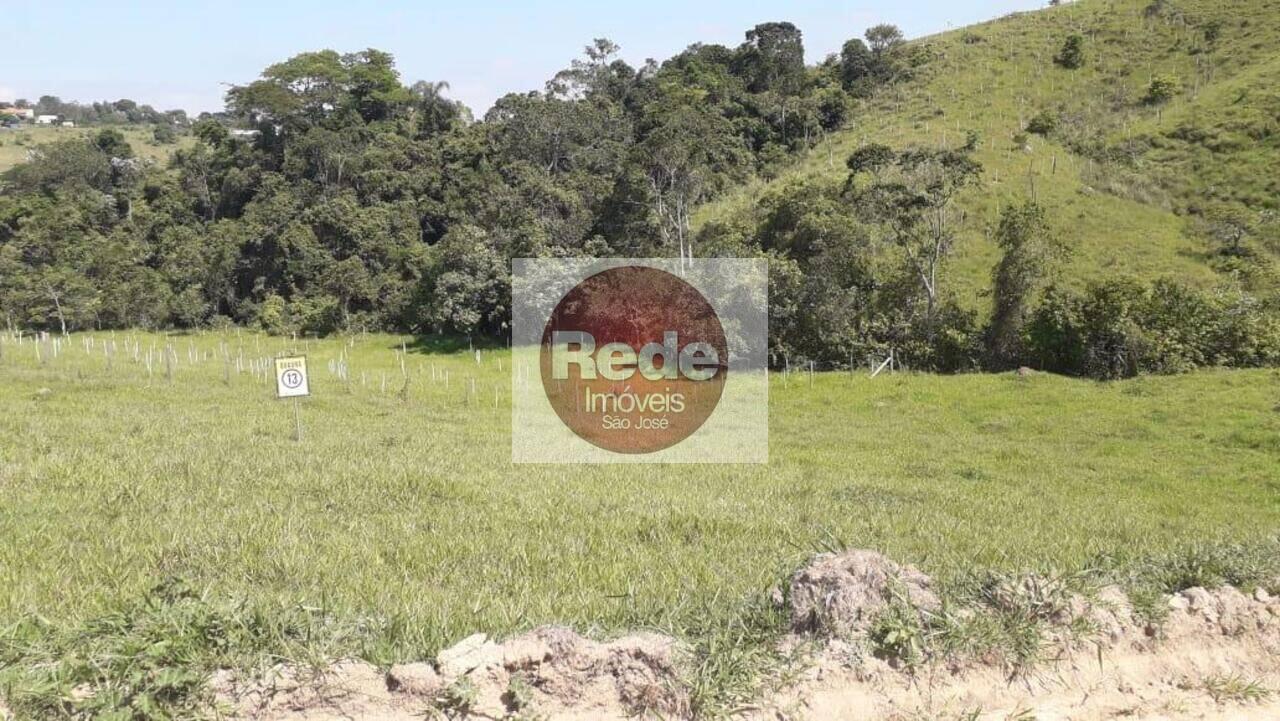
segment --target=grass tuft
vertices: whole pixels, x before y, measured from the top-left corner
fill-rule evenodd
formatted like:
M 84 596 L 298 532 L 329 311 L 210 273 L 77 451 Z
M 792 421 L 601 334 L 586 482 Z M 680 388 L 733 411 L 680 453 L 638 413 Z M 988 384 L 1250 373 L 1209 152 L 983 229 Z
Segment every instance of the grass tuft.
M 1276 693 L 1258 681 L 1235 675 L 1213 676 L 1204 679 L 1204 689 L 1216 703 L 1256 703 L 1268 700 Z

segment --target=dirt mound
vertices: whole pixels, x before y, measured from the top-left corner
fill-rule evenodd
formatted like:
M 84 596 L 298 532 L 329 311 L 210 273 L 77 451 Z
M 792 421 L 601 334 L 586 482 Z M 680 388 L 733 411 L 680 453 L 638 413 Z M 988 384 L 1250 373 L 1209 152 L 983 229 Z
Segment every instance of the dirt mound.
M 790 585 L 790 596 L 792 627 L 795 632 L 845 636 L 865 631 L 877 615 L 896 598 L 917 608 L 929 610 L 937 609 L 940 603 L 932 588 L 932 579 L 910 565 L 901 565 L 874 551 L 852 550 L 837 554 L 829 553 L 819 555 L 793 576 Z
M 531 707 L 539 712 L 588 717 L 625 716 L 649 712 L 673 715 L 688 706 L 677 676 L 675 657 L 677 645 L 674 639 L 656 634 L 633 634 L 605 644 L 587 639 L 566 628 L 545 627 L 502 643 L 472 657 L 475 666 L 466 672 L 477 684 L 477 711 L 499 715 Z
M 1250 598 L 1235 588 L 1228 586 L 1210 590 L 1197 587 L 1186 590 L 1172 597 L 1169 602 L 1170 613 L 1160 631 L 1163 636 L 1175 639 L 1217 634 L 1235 636 L 1272 630 L 1280 623 L 1280 599 L 1271 597 L 1264 589 L 1258 589 Z
M 820 599 L 817 615 L 830 608 L 845 611 L 834 627 L 855 632 L 826 635 L 834 624 L 817 624 L 826 643 L 796 684 L 765 699 L 747 718 L 774 721 L 845 719 L 896 721 L 908 719 L 1021 719 L 1093 721 L 1124 718 L 1167 721 L 1171 719 L 1280 720 L 1280 600 L 1259 589 L 1249 597 L 1234 587 L 1188 589 L 1170 597 L 1164 619 L 1156 624 L 1137 614 L 1129 598 L 1118 587 L 1106 586 L 1087 596 L 1067 592 L 1042 577 L 1028 576 L 993 592 L 992 603 L 1006 602 L 1046 617 L 1049 627 L 1042 667 L 1013 677 L 1004 666 L 993 664 L 932 664 L 905 672 L 867 652 L 864 619 L 883 607 L 885 577 L 895 568 L 872 554 L 853 552 L 839 556 L 822 556 L 795 576 L 802 585 L 802 602 Z M 920 610 L 937 608 L 926 576 L 906 575 L 924 600 Z M 1089 628 L 1086 643 L 1068 629 Z
M 363 662 L 343 661 L 319 672 L 280 665 L 259 678 L 242 678 L 231 672 L 218 673 L 213 684 L 219 704 L 234 718 L 280 721 L 322 721 L 353 718 L 393 721 L 419 719 L 433 708 L 465 717 L 500 718 L 531 709 L 542 717 L 573 719 L 624 718 L 649 712 L 675 718 L 686 713 L 688 700 L 676 674 L 675 658 L 678 648 L 674 639 L 656 634 L 636 633 L 607 643 L 589 640 L 566 628 L 544 627 L 499 644 L 478 633 L 441 652 L 434 663 L 398 664 L 385 673 Z
M 929 576 L 868 550 L 819 555 L 793 576 L 789 586 L 793 635 L 780 642 L 791 649 L 818 646 L 794 672 L 788 686 L 768 694 L 744 717 L 763 720 L 836 719 L 896 720 L 945 718 L 992 719 L 1274 719 L 1280 715 L 1280 601 L 1261 591 L 1248 596 L 1233 588 L 1192 588 L 1170 597 L 1163 622 L 1153 626 L 1118 588 L 1108 586 L 1083 597 L 1039 576 L 1026 576 L 992 590 L 992 603 L 1026 604 L 1052 628 L 1043 665 L 1011 678 L 1008 668 L 994 663 L 930 664 L 903 670 L 867 651 L 867 631 L 877 615 L 895 604 L 909 604 L 923 617 L 942 608 Z M 673 638 L 641 632 L 609 642 L 594 641 L 563 627 L 544 627 L 499 643 L 478 633 L 441 652 L 434 661 L 395 665 L 385 673 L 366 663 L 345 660 L 320 671 L 281 665 L 253 679 L 222 671 L 213 683 L 222 711 L 232 718 L 275 721 L 404 720 L 436 717 L 467 718 L 621 719 L 638 717 L 689 718 L 689 696 L 676 663 L 683 650 Z M 1092 628 L 1087 645 L 1065 629 Z

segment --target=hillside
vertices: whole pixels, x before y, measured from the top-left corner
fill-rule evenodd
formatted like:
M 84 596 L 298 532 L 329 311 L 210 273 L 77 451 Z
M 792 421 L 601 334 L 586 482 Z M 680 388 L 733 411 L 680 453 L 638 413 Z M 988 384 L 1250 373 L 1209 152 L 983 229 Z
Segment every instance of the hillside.
M 1276 223 L 1276 60 L 1271 52 L 1280 17 L 1257 0 L 1226 4 L 1090 0 L 907 43 L 895 25 L 876 25 L 821 63 L 806 65 L 802 29 L 786 21 L 759 23 L 734 47 L 696 43 L 669 59 L 633 68 L 619 58 L 620 46 L 600 37 L 537 93 L 509 93 L 479 120 L 430 81 L 406 84 L 388 51 L 308 51 L 269 66 L 254 80 L 228 89 L 226 114 L 196 121 L 189 144 L 163 166 L 118 163 L 134 152 L 115 135 L 49 143 L 38 157 L 0 176 L 0 313 L 16 327 L 64 332 L 88 329 L 254 327 L 276 334 L 318 335 L 371 330 L 506 339 L 510 325 L 510 261 L 522 257 L 766 257 L 770 259 L 770 353 L 779 368 L 796 362 L 841 369 L 893 353 L 910 368 L 945 372 L 1022 367 L 1106 378 L 1198 368 L 1280 366 L 1280 223 Z M 845 160 L 857 149 L 864 160 L 851 178 Z
M 31 150 L 41 145 L 67 139 L 92 137 L 102 130 L 102 126 L 92 126 L 71 128 L 51 126 L 24 125 L 12 129 L 0 130 L 0 174 L 21 163 L 26 162 Z M 152 126 L 122 126 L 112 126 L 121 132 L 137 156 L 162 166 L 166 163 L 176 149 L 193 146 L 193 138 L 186 135 L 180 136 L 174 144 L 160 144 L 155 141 Z
M 772 181 L 752 183 L 703 207 L 694 220 L 702 228 L 713 222 L 755 222 L 760 201 L 790 184 L 843 183 L 847 154 L 866 143 L 882 143 L 897 148 L 912 145 L 960 145 L 971 130 L 981 139 L 975 156 L 985 168 L 983 183 L 959 199 L 966 216 L 953 264 L 952 285 L 964 303 L 982 311 L 998 251 L 989 237 L 1000 208 L 1034 195 L 1046 209 L 1051 227 L 1076 247 L 1062 278 L 1073 285 L 1118 273 L 1153 278 L 1172 276 L 1195 286 L 1213 283 L 1206 242 L 1194 232 L 1187 215 L 1208 199 L 1233 200 L 1273 210 L 1279 207 L 1280 135 L 1277 131 L 1280 11 L 1258 0 L 1152 2 L 1148 0 L 1085 1 L 1004 18 L 916 41 L 930 58 L 914 79 L 883 90 L 861 103 L 850 126 L 832 135 Z M 1177 77 L 1182 89 L 1163 107 L 1142 102 L 1153 76 Z M 1084 67 L 1070 71 L 1052 61 L 1072 33 L 1084 36 Z M 1029 120 L 1047 110 L 1058 122 L 1048 137 L 1025 132 Z

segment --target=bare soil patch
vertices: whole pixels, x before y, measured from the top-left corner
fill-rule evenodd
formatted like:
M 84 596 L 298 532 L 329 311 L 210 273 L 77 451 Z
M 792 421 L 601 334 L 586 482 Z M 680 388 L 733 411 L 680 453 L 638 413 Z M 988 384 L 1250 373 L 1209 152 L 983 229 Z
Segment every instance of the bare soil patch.
M 810 650 L 798 677 L 763 694 L 762 701 L 738 714 L 748 719 L 866 719 L 870 720 L 979 719 L 1280 719 L 1280 601 L 1261 590 L 1247 596 L 1235 587 L 1188 589 L 1167 599 L 1167 613 L 1158 625 L 1142 619 L 1124 594 L 1110 586 L 1087 598 L 1077 595 L 1050 611 L 1052 624 L 1065 632 L 1046 638 L 1048 662 L 1016 673 L 995 660 L 978 658 L 905 667 L 898 659 L 876 657 L 865 638 L 872 620 L 892 602 L 908 602 L 922 614 L 937 611 L 940 602 L 927 575 L 866 550 L 821 555 L 794 575 L 788 592 L 793 630 L 780 644 Z M 400 665 L 384 671 L 362 662 L 342 661 L 320 671 L 281 666 L 253 679 L 222 671 L 213 681 L 220 708 L 232 718 L 272 721 L 325 721 L 341 719 L 502 718 L 601 719 L 690 717 L 689 696 L 681 674 L 681 642 L 659 634 L 635 633 L 606 643 L 588 639 L 567 628 L 545 627 L 498 643 L 479 633 L 440 653 L 434 661 Z M 1064 630 L 1083 626 L 1093 629 L 1086 642 Z

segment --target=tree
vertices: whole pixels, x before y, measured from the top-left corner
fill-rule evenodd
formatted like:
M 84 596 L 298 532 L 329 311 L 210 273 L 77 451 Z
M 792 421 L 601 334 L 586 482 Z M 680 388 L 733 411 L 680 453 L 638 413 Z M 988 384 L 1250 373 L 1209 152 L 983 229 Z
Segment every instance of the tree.
M 98 132 L 94 138 L 94 145 L 109 158 L 129 159 L 134 155 L 131 147 L 121 132 L 113 128 L 106 128 Z
M 1084 37 L 1079 34 L 1071 34 L 1066 39 L 1061 50 L 1054 58 L 1054 62 L 1064 68 L 1073 70 L 1083 67 L 1085 61 L 1084 48 Z
M 776 111 L 776 126 L 779 130 L 783 145 L 788 142 L 788 107 L 793 104 L 792 99 L 805 89 L 806 75 L 801 31 L 790 22 L 771 22 L 757 25 L 746 33 L 746 41 L 738 50 L 734 63 L 736 74 L 745 79 L 749 92 L 760 94 L 760 99 Z
M 846 91 L 862 96 L 868 95 L 875 85 L 891 82 L 897 74 L 895 54 L 906 41 L 900 29 L 893 25 L 881 24 L 868 29 L 865 34 L 866 42 L 856 38 L 846 41 L 842 47 L 839 66 L 841 85 Z
M 695 206 L 713 191 L 719 178 L 732 171 L 738 160 L 741 149 L 726 122 L 703 107 L 673 98 L 678 104 L 658 109 L 655 114 L 655 128 L 649 132 L 638 148 L 647 183 L 649 205 L 658 229 L 661 244 L 669 248 L 674 245 L 682 262 L 694 255 L 690 230 L 692 215 Z
M 772 91 L 784 95 L 792 95 L 798 93 L 803 85 L 805 72 L 802 33 L 794 24 L 787 22 L 770 22 L 757 25 L 746 33 L 746 41 L 739 50 L 739 64 L 742 75 L 748 79 L 749 89 L 754 92 Z
M 868 29 L 865 34 L 872 53 L 877 59 L 881 59 L 890 52 L 904 43 L 905 38 L 902 32 L 897 26 L 889 24 L 879 24 Z
M 846 159 L 846 166 L 850 172 L 846 186 L 853 185 L 858 175 L 865 173 L 876 175 L 897 161 L 897 152 L 887 145 L 879 144 L 868 144 L 857 149 Z
M 565 98 L 579 98 L 607 102 L 621 102 L 636 79 L 636 71 L 618 57 L 621 47 L 607 38 L 597 38 L 584 49 L 585 59 L 579 58 L 573 60 L 569 68 L 561 71 L 547 84 L 547 94 Z
M 412 100 L 411 93 L 399 82 L 399 75 L 395 68 L 393 56 L 389 53 L 373 49 L 369 49 L 343 56 L 342 61 L 350 81 L 345 89 L 348 95 L 347 102 L 367 123 L 391 118 L 394 113 Z
M 331 50 L 303 53 L 264 69 L 261 79 L 244 86 L 234 86 L 226 93 L 229 110 L 253 123 L 277 123 L 299 129 L 334 121 L 345 124 L 352 113 L 367 123 L 389 119 L 414 101 L 414 95 L 400 83 L 392 55 L 373 49 L 341 55 Z
M 840 70 L 842 87 L 847 91 L 853 92 L 859 83 L 871 77 L 874 71 L 875 58 L 862 39 L 854 38 L 845 42 L 842 48 L 840 58 Z
M 1025 355 L 1024 335 L 1032 298 L 1046 278 L 1051 262 L 1062 256 L 1066 248 L 1050 233 L 1043 208 L 1032 200 L 1019 205 L 1008 206 L 1002 213 L 994 239 L 1004 254 L 993 272 L 992 315 L 987 334 L 988 352 L 991 365 L 996 368 L 1006 368 L 1021 363 Z
M 419 81 L 411 86 L 410 90 L 416 100 L 414 111 L 419 137 L 430 137 L 452 129 L 463 120 L 467 112 L 465 106 L 444 96 L 444 92 L 450 89 L 449 83 L 442 81 L 435 82 Z
M 166 145 L 177 143 L 177 134 L 170 125 L 157 125 L 153 130 L 153 139 L 157 144 Z
M 58 96 L 44 95 L 39 98 L 35 105 L 35 115 L 60 115 L 64 108 L 64 104 Z
M 350 306 L 353 301 L 365 300 L 370 296 L 372 282 L 368 270 L 363 262 L 357 257 L 350 257 L 331 265 L 326 269 L 323 280 L 323 285 L 326 291 L 337 298 L 343 325 L 347 324 L 350 314 Z
M 853 155 L 859 159 L 856 170 L 851 157 L 852 175 L 867 167 L 885 167 L 891 162 L 895 174 L 880 173 L 866 189 L 856 190 L 855 200 L 867 213 L 885 226 L 891 243 L 901 251 L 907 266 L 914 275 L 925 298 L 925 320 L 928 338 L 932 341 L 940 301 L 941 272 L 954 247 L 955 229 L 949 214 L 950 205 L 961 190 L 977 181 L 982 168 L 965 149 L 912 149 L 892 154 L 887 163 L 882 149 L 868 149 Z M 851 177 L 846 186 L 857 189 L 856 178 Z
M 848 95 L 839 88 L 832 86 L 819 91 L 813 99 L 815 112 L 819 126 L 825 131 L 832 131 L 842 127 L 849 118 L 851 111 L 851 104 Z
M 37 191 L 52 195 L 60 191 L 76 192 L 88 188 L 103 191 L 109 190 L 112 174 L 109 159 L 94 143 L 84 139 L 77 138 L 42 145 L 31 151 L 31 159 L 27 162 L 14 167 L 6 175 L 19 191 Z
M 1239 256 L 1244 254 L 1243 241 L 1255 232 L 1258 224 L 1256 216 L 1245 207 L 1237 203 L 1225 203 L 1219 202 L 1211 205 L 1201 213 L 1204 233 L 1224 254 Z
M 437 246 L 437 267 L 434 273 L 423 279 L 426 298 L 423 316 L 433 329 L 467 334 L 503 332 L 508 326 L 506 319 L 509 311 L 510 285 L 509 264 L 495 252 L 495 246 L 482 230 L 473 226 L 460 226 L 452 229 Z

